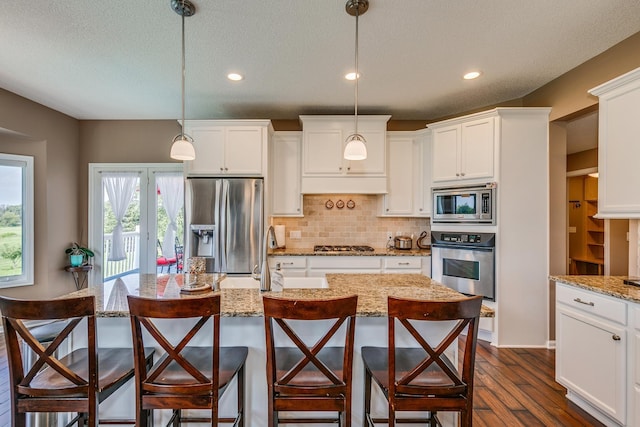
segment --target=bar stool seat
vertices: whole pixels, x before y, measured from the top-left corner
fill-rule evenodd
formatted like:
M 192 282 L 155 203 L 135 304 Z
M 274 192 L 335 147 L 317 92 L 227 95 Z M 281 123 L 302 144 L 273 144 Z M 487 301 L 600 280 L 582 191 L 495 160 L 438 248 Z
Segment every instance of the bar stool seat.
M 453 301 L 427 301 L 388 297 L 388 347 L 362 347 L 361 353 L 365 370 L 364 397 L 365 402 L 364 419 L 367 427 L 380 423 L 393 427 L 399 422 L 426 423 L 432 427 L 441 425 L 437 411 L 451 411 L 460 412 L 460 427 L 472 426 L 474 363 L 482 296 L 477 296 Z M 371 389 L 373 383 L 377 384 L 388 402 L 388 416 L 384 418 L 371 416 Z M 457 347 L 457 339 L 465 330 L 467 336 L 461 357 L 461 369 L 456 366 L 445 353 L 452 346 Z M 449 326 L 443 337 L 435 344 L 425 337 L 430 321 Z M 396 419 L 396 412 L 417 411 L 430 412 L 427 418 Z M 404 340 L 413 340 L 417 347 L 395 346 L 399 336 Z
M 128 301 L 135 358 L 136 404 L 139 426 L 147 426 L 153 418 L 152 411 L 158 409 L 173 410 L 170 421 L 175 427 L 185 422 L 199 422 L 217 426 L 219 422 L 231 423 L 235 426 L 244 426 L 244 370 L 248 347 L 220 347 L 220 294 L 198 298 L 172 299 L 159 300 L 128 295 Z M 232 417 L 221 417 L 218 408 L 219 401 L 234 378 L 237 378 L 237 413 Z M 194 325 L 173 339 L 166 338 L 169 333 L 175 334 L 174 328 L 165 328 L 160 325 L 162 319 L 190 319 Z M 142 352 L 146 342 L 162 348 L 165 353 L 150 367 L 146 367 L 142 361 Z M 211 325 L 211 344 L 206 346 L 198 345 L 191 342 L 205 325 Z M 183 409 L 206 409 L 210 411 L 207 417 L 185 416 Z
M 79 414 L 68 424 L 76 422 L 80 425 L 96 426 L 98 422 L 98 405 L 114 393 L 134 375 L 134 363 L 132 348 L 116 348 L 98 349 L 95 316 L 95 302 L 93 296 L 84 297 L 53 300 L 22 300 L 0 297 L 0 307 L 7 350 L 10 384 L 12 420 L 15 426 L 25 426 L 27 413 L 75 412 Z M 50 337 L 42 331 L 55 333 L 60 324 L 34 331 L 39 336 L 35 337 L 24 323 L 30 320 L 64 320 L 64 326 L 46 348 L 37 338 Z M 78 326 L 86 324 L 86 332 L 77 332 L 86 339 L 87 347 L 74 350 L 62 357 L 56 356 L 60 346 Z M 25 365 L 23 351 L 27 346 L 34 352 L 36 361 L 30 365 Z M 153 354 L 153 349 L 144 348 L 144 363 L 150 365 Z M 132 420 L 105 420 L 99 420 L 104 423 L 133 424 Z
M 322 300 L 299 300 L 263 296 L 267 358 L 268 409 L 268 427 L 274 427 L 282 423 L 335 423 L 347 427 L 351 426 L 352 388 L 352 370 L 357 296 Z M 323 325 L 317 325 L 319 329 L 327 332 L 309 342 L 305 342 L 304 329 L 296 323 L 297 321 L 314 323 L 327 322 Z M 292 412 L 302 412 L 337 412 L 337 417 L 296 417 L 280 418 L 280 412 Z M 275 338 L 280 331 L 288 337 L 289 343 L 281 342 Z M 329 342 L 343 343 L 342 346 L 327 346 Z

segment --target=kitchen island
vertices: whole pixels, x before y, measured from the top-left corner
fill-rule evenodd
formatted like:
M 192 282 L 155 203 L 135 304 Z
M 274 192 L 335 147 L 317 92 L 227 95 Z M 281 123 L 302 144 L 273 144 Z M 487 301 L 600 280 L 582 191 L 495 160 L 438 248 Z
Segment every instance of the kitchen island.
M 640 426 L 640 287 L 624 283 L 631 278 L 624 276 L 551 276 L 550 280 L 556 281 L 556 381 L 567 388 L 567 397 L 572 401 L 608 426 Z
M 356 294 L 358 298 L 353 379 L 353 426 L 362 425 L 363 391 L 363 369 L 359 348 L 366 345 L 387 346 L 387 296 L 393 296 L 441 301 L 459 299 L 465 296 L 422 275 L 416 274 L 327 274 L 328 289 L 286 289 L 281 293 L 262 293 L 257 289 L 224 289 L 215 291 L 221 293 L 221 345 L 241 345 L 249 347 L 246 371 L 246 426 L 267 426 L 267 400 L 265 343 L 262 295 L 275 294 L 286 298 L 317 299 L 331 298 Z M 100 346 L 131 346 L 131 337 L 126 300 L 126 294 L 138 295 L 153 298 L 198 297 L 214 291 L 187 295 L 179 293 L 183 275 L 142 275 L 137 283 L 126 283 L 122 280 L 107 284 L 91 286 L 67 296 L 95 295 Z M 132 400 L 130 395 L 117 398 L 115 402 L 104 402 L 100 409 L 119 416 L 131 416 Z M 221 414 L 225 415 L 225 408 L 235 404 L 235 393 L 227 393 L 221 401 Z M 374 394 L 375 407 L 382 415 L 387 408 L 377 390 Z M 431 326 L 427 335 L 429 339 L 440 339 L 444 329 Z M 185 327 L 188 321 L 172 320 L 171 327 L 177 331 Z M 321 328 L 308 328 L 308 336 L 317 335 Z M 492 316 L 492 311 L 484 306 L 482 316 Z M 457 348 L 449 348 L 449 356 L 456 358 Z M 205 278 L 212 285 L 216 279 L 213 274 Z M 200 342 L 207 343 L 205 333 Z M 406 340 L 401 345 L 414 345 Z M 73 345 L 84 344 L 78 340 Z M 163 416 L 157 411 L 156 417 Z

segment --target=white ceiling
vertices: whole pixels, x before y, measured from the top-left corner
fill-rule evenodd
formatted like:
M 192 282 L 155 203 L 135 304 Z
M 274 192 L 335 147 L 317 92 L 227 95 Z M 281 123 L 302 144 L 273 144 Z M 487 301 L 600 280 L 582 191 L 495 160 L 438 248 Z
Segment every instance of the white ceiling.
M 634 0 L 370 0 L 370 10 L 360 18 L 360 114 L 392 114 L 394 119 L 428 120 L 508 100 L 523 96 L 640 30 L 640 1 Z M 180 117 L 180 17 L 169 8 L 170 0 L 4 0 L 0 17 L 0 87 L 80 119 L 174 119 Z M 296 119 L 301 114 L 348 114 L 353 112 L 353 84 L 342 77 L 353 68 L 355 19 L 345 12 L 345 0 L 195 0 L 197 15 L 186 19 L 187 73 L 187 119 L 240 118 Z M 474 81 L 463 81 L 460 75 L 472 69 L 480 69 L 484 76 Z M 247 76 L 242 82 L 232 83 L 224 76 L 233 70 Z

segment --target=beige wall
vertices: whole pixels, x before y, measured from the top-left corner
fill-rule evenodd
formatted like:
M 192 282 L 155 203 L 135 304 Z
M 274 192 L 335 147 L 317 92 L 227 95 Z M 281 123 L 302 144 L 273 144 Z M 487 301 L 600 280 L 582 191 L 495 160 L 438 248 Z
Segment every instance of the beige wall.
M 176 120 L 88 120 L 80 122 L 79 138 L 81 142 L 79 162 L 79 200 L 80 216 L 86 235 L 86 230 L 88 222 L 88 164 L 93 163 L 161 163 L 176 162 L 169 157 L 173 138 L 180 132 L 180 126 Z
M 598 168 L 598 148 L 587 150 L 571 154 L 566 156 L 567 167 L 566 167 L 567 171 L 575 171 L 585 169 L 594 168 Z
M 640 31 L 597 56 L 589 60 L 524 97 L 523 106 L 552 106 L 550 120 L 552 121 L 569 116 L 598 103 L 597 97 L 588 94 L 588 90 L 618 76 L 634 69 L 640 67 Z
M 35 267 L 35 285 L 4 289 L 0 289 L 0 295 L 15 297 L 33 297 L 46 298 L 67 293 L 75 289 L 71 276 L 62 270 L 67 263 L 64 251 L 71 241 L 80 240 L 78 185 L 79 145 L 77 120 L 4 90 L 0 89 L 0 152 L 34 156 L 35 182 L 35 213 L 34 217 Z

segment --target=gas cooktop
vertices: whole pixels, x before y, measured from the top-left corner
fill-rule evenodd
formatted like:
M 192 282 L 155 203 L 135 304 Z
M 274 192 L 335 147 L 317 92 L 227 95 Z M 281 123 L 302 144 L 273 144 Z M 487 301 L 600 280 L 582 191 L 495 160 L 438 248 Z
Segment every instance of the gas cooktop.
M 372 247 L 364 245 L 315 245 L 314 248 L 314 252 L 370 252 L 375 250 Z

